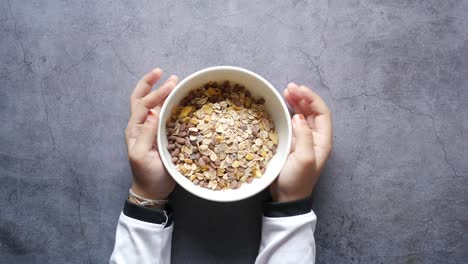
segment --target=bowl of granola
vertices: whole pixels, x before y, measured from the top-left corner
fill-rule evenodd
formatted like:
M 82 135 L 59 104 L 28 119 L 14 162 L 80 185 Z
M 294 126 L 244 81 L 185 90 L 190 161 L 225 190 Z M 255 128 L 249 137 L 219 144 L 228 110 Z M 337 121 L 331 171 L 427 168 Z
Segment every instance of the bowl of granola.
M 180 186 L 195 195 L 208 200 L 223 202 L 237 201 L 253 196 L 269 186 L 276 179 L 290 152 L 292 137 L 292 128 L 290 115 L 284 100 L 278 92 L 267 80 L 255 73 L 242 68 L 230 66 L 216 66 L 195 72 L 180 82 L 167 98 L 161 109 L 157 141 L 161 159 L 168 172 Z

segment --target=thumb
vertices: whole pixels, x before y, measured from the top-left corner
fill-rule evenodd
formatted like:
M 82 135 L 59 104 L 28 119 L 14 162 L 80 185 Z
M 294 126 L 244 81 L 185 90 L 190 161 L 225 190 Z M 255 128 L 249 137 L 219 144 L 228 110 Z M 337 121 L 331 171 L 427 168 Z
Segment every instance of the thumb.
M 146 121 L 142 126 L 142 130 L 140 134 L 137 138 L 135 144 L 135 148 L 141 151 L 146 151 L 151 150 L 152 147 L 157 134 L 158 125 L 159 117 L 159 111 L 152 109 L 151 109 L 148 114 Z
M 315 162 L 314 143 L 313 134 L 313 130 L 308 126 L 307 122 L 302 114 L 296 114 L 293 118 L 293 132 L 295 139 L 294 154 L 299 161 L 306 163 L 311 163 Z

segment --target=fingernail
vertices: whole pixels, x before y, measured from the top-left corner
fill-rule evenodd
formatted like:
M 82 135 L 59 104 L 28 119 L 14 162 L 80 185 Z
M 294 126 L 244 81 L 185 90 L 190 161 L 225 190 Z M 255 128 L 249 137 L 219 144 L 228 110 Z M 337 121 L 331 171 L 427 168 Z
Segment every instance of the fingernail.
M 166 82 L 166 84 L 170 84 L 175 85 L 177 84 L 177 77 L 174 77 L 172 76 L 168 78 Z
M 300 85 L 302 86 L 299 86 L 299 90 L 304 91 L 306 91 L 310 89 L 306 86 L 304 85 Z
M 157 119 L 155 111 L 152 109 L 148 111 L 147 121 L 152 123 L 153 122 Z
M 297 122 L 301 122 L 305 120 L 304 116 L 301 114 L 298 114 L 294 115 L 293 119 Z

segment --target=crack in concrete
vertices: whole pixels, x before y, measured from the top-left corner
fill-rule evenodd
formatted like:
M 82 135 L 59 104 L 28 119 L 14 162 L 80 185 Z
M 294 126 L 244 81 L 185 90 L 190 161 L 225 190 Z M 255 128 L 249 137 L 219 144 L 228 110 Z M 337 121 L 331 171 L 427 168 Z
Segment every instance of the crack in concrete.
M 39 76 L 34 70 L 32 67 L 32 61 L 29 61 L 27 57 L 27 51 L 21 38 L 19 32 L 17 28 L 17 20 L 13 13 L 10 0 L 7 1 L 10 14 L 11 17 L 14 22 L 14 32 L 16 40 L 18 41 L 21 47 L 23 57 L 22 62 L 27 68 L 34 76 L 39 77 Z
M 53 147 L 52 151 L 56 151 L 59 155 L 68 169 L 74 176 L 77 182 L 78 190 L 79 194 L 78 199 L 78 218 L 80 230 L 80 234 L 85 242 L 85 248 L 87 255 L 88 259 L 88 263 L 92 263 L 90 254 L 89 249 L 89 244 L 85 236 L 83 220 L 81 206 L 82 191 L 81 186 L 80 175 L 76 171 L 68 160 L 65 156 L 57 147 L 55 139 L 49 119 L 49 113 L 48 108 L 45 97 L 44 90 L 44 80 L 41 80 L 41 91 L 42 101 L 44 106 L 44 110 L 46 115 L 46 119 L 47 125 L 52 142 Z
M 362 97 L 362 96 L 367 97 L 376 97 L 380 94 L 379 93 L 369 94 L 366 92 L 361 92 L 360 94 L 344 97 L 336 97 L 335 100 L 346 100 Z
M 139 77 L 132 71 L 131 71 L 129 67 L 121 57 L 118 53 L 114 46 L 112 44 L 110 45 L 113 50 L 115 55 L 118 59 L 122 69 L 127 72 L 131 74 L 133 76 L 138 79 Z
M 328 0 L 327 3 L 327 12 L 324 24 L 321 31 L 320 35 L 322 42 L 323 40 L 323 45 L 322 49 L 319 54 L 318 57 L 319 58 L 321 57 L 323 53 L 326 49 L 328 47 L 328 43 L 325 38 L 324 35 L 326 30 L 328 26 L 329 20 L 330 4 L 331 0 Z
M 229 17 L 236 16 L 249 13 L 249 10 L 235 13 L 231 13 L 223 15 L 217 16 L 211 16 L 203 17 L 199 15 L 197 11 L 188 0 L 185 1 L 185 3 L 189 8 L 194 18 L 198 20 L 209 21 L 219 20 L 220 19 Z
M 335 100 L 339 100 L 343 98 L 335 97 L 333 94 L 329 86 L 325 83 L 319 67 L 317 63 L 316 64 L 314 59 L 318 59 L 321 58 L 317 56 L 314 58 L 312 58 L 312 56 L 305 52 L 301 49 L 300 48 L 296 48 L 296 50 L 305 56 L 312 66 L 317 75 L 317 76 L 322 87 L 328 90 L 330 98 L 335 101 Z
M 124 34 L 130 27 L 133 23 L 134 20 L 136 20 L 136 18 L 134 15 L 130 20 L 127 25 L 118 35 L 120 36 Z
M 11 16 L 14 22 L 14 30 L 15 36 L 20 45 L 22 49 L 23 57 L 23 63 L 27 64 L 31 64 L 32 63 L 28 61 L 26 57 L 26 49 L 25 49 L 23 41 L 22 42 L 21 38 L 17 29 L 17 21 L 16 17 L 13 14 L 11 5 L 10 0 L 7 1 L 10 13 Z
M 88 59 L 93 52 L 98 48 L 101 43 L 97 43 L 94 47 L 89 50 L 75 63 L 65 68 L 56 67 L 51 71 L 47 74 L 49 75 L 53 73 L 57 73 L 62 74 L 66 73 L 73 69 L 77 67 L 87 59 Z
M 382 101 L 388 102 L 399 108 L 408 112 L 412 114 L 426 117 L 430 119 L 432 128 L 437 141 L 441 147 L 442 150 L 444 154 L 444 158 L 446 165 L 450 168 L 453 173 L 454 176 L 459 178 L 461 177 L 458 173 L 454 165 L 448 160 L 448 156 L 445 144 L 440 137 L 439 133 L 437 132 L 436 119 L 432 114 L 418 112 L 410 109 L 399 104 L 390 99 L 383 98 L 378 96 L 379 95 L 375 95 L 374 97 Z
M 55 149 L 59 155 L 63 160 L 65 165 L 74 176 L 75 180 L 77 181 L 78 191 L 78 219 L 80 231 L 80 233 L 85 243 L 85 248 L 88 260 L 88 263 L 92 263 L 92 262 L 89 250 L 89 244 L 85 234 L 83 221 L 81 199 L 82 201 L 82 190 L 80 176 L 76 171 L 68 160 L 58 148 Z
M 288 28 L 289 28 L 292 26 L 288 24 L 283 21 L 279 18 L 269 13 L 266 13 L 266 16 L 270 17 L 276 20 L 281 24 L 287 27 Z
M 49 120 L 49 115 L 48 108 L 45 97 L 44 92 L 44 82 L 45 81 L 41 80 L 41 92 L 42 102 L 44 107 L 44 111 L 46 116 L 46 123 L 48 128 L 49 134 L 51 138 L 53 150 L 57 149 L 56 148 L 56 144 L 54 136 L 52 130 Z
M 379 93 L 371 94 L 366 93 L 368 92 L 363 92 L 357 95 L 346 97 L 338 97 L 334 96 L 331 89 L 325 82 L 320 70 L 319 66 L 315 63 L 314 58 L 302 50 L 298 48 L 296 49 L 305 56 L 313 66 L 322 87 L 328 90 L 330 98 L 334 101 L 341 101 L 356 98 L 363 96 L 368 97 L 373 97 L 378 100 L 390 103 L 395 106 L 412 114 L 426 117 L 430 119 L 432 128 L 437 141 L 441 147 L 441 148 L 444 153 L 444 159 L 446 164 L 450 169 L 452 171 L 454 176 L 459 178 L 461 177 L 458 173 L 454 165 L 448 160 L 448 156 L 445 144 L 440 137 L 439 133 L 437 132 L 436 121 L 434 116 L 430 114 L 426 113 L 417 112 L 405 107 L 390 99 L 382 98 Z
M 82 236 L 85 242 L 85 247 L 87 255 L 88 261 L 88 263 L 92 263 L 92 262 L 89 250 L 89 244 L 86 238 L 84 228 L 82 214 L 81 205 L 82 191 L 81 186 L 80 175 L 75 171 L 62 154 L 60 154 L 64 160 L 67 166 L 75 177 L 77 181 L 77 185 L 79 186 L 78 195 L 79 193 L 78 200 L 78 218 L 80 229 L 81 236 Z

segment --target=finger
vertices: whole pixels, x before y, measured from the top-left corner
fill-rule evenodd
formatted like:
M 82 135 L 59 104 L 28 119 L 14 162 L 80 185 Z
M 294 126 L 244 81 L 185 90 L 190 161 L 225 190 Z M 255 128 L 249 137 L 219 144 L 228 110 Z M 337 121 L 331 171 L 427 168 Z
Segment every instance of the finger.
M 164 84 L 157 90 L 152 92 L 140 100 L 136 106 L 135 106 L 129 121 L 129 125 L 141 124 L 145 122 L 147 115 L 149 110 L 156 107 L 164 102 L 164 101 L 168 95 L 176 85 L 177 80 L 176 77 L 169 80 Z
M 302 85 L 300 86 L 291 87 L 290 92 L 292 97 L 296 100 L 300 101 L 304 101 L 308 105 L 307 109 L 302 109 L 305 111 L 309 111 L 314 114 L 316 115 L 329 114 L 330 112 L 329 108 L 328 107 L 322 98 L 316 93 L 307 87 Z
M 331 145 L 332 139 L 332 122 L 331 113 L 328 107 L 324 101 L 320 96 L 310 89 L 305 86 L 298 87 L 292 87 L 293 89 L 288 89 L 292 98 L 297 101 L 297 98 L 301 98 L 299 105 L 299 107 L 307 117 L 307 122 L 315 131 L 321 135 L 320 145 Z
M 284 94 L 285 98 L 288 103 L 293 109 L 296 115 L 297 114 L 302 114 L 306 116 L 306 120 L 310 128 L 314 128 L 314 116 L 310 115 L 310 112 L 303 110 L 308 108 L 308 107 L 307 103 L 303 100 L 296 98 L 293 97 L 287 88 L 284 92 Z M 293 83 L 289 84 L 292 85 L 296 85 Z
M 308 115 L 313 114 L 310 110 L 310 108 L 309 107 L 303 108 L 304 101 L 305 103 L 304 97 L 300 91 L 299 86 L 295 85 L 291 85 L 288 90 L 290 99 L 290 101 L 296 105 L 296 107 L 301 114 Z
M 145 75 L 137 84 L 130 98 L 131 98 L 131 105 L 133 106 L 136 104 L 137 100 L 145 96 L 150 92 L 152 87 L 161 77 L 163 73 L 163 71 L 159 68 L 155 68 L 150 72 Z
M 328 107 L 322 98 L 318 94 L 304 86 L 299 87 L 303 92 L 306 98 L 311 100 L 310 104 L 305 104 L 304 108 L 308 106 L 315 115 L 308 118 L 313 118 L 313 127 L 315 131 L 320 135 L 320 139 L 316 145 L 323 146 L 332 146 L 332 118 L 331 113 Z
M 291 148 L 290 153 L 293 153 L 295 151 L 295 147 L 296 139 L 294 135 L 293 134 L 292 139 Z
M 125 131 L 126 135 L 126 139 L 134 139 L 140 134 L 141 130 L 142 123 L 138 125 L 128 126 Z
M 332 122 L 331 115 L 320 115 L 315 117 L 313 121 L 314 123 L 314 130 L 320 135 L 320 139 L 317 143 L 318 146 L 324 147 L 331 148 L 332 142 Z
M 295 148 L 294 153 L 298 160 L 303 161 L 309 163 L 315 161 L 314 144 L 313 129 L 309 128 L 305 119 L 303 115 L 299 114 L 295 114 L 293 118 L 293 133 L 295 137 Z
M 285 98 L 287 102 L 293 109 L 296 115 L 302 113 L 302 110 L 300 108 L 299 101 L 291 95 L 290 91 L 288 90 L 292 87 L 297 85 L 293 83 L 289 83 L 287 89 L 285 89 L 283 93 Z
M 162 104 L 163 103 L 165 99 L 176 85 L 177 85 L 178 81 L 178 77 L 175 75 L 171 75 L 168 79 L 158 90 L 154 91 L 142 98 L 142 104 L 145 105 L 147 109 L 150 109 Z
M 162 107 L 163 106 L 159 105 L 153 108 L 153 110 L 157 111 L 155 112 L 160 112 L 160 111 Z
M 298 103 L 298 100 L 292 96 L 291 95 L 290 90 L 295 88 L 292 87 L 296 87 L 298 86 L 294 83 L 292 82 L 288 84 L 287 87 L 284 92 L 285 94 L 285 96 L 287 96 L 289 101 L 288 102 L 289 104 L 294 105 Z
M 140 103 L 145 97 L 149 95 L 149 93 L 146 94 L 146 95 L 141 98 L 136 99 L 131 108 L 132 112 L 133 113 L 137 108 Z M 178 77 L 175 75 L 171 75 L 160 87 L 159 89 L 164 86 L 168 84 L 168 83 L 172 81 L 177 83 L 178 81 Z
M 309 102 L 308 104 L 305 100 L 301 100 L 299 103 L 299 107 L 302 111 L 306 117 L 306 120 L 309 127 L 313 129 L 315 128 L 315 120 L 316 116 L 309 110 L 303 110 L 305 109 L 309 109 Z
M 157 134 L 157 130 L 159 121 L 159 112 L 154 111 L 156 110 L 151 109 L 148 114 L 148 116 L 146 121 L 142 126 L 140 135 L 137 138 L 134 147 L 137 151 L 147 151 L 151 150 Z

